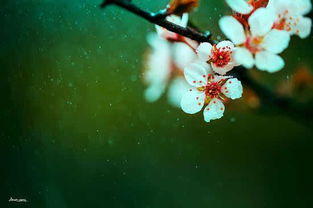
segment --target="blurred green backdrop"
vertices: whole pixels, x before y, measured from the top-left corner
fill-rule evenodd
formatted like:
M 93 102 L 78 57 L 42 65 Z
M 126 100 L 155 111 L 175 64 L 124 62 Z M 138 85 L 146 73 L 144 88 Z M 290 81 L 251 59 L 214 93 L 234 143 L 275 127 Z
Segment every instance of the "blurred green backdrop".
M 260 113 L 250 110 L 242 103 L 240 108 L 230 106 L 222 119 L 208 124 L 203 121 L 202 114 L 190 116 L 168 105 L 165 98 L 153 104 L 146 103 L 143 97 L 144 86 L 141 80 L 143 54 L 147 49 L 146 34 L 154 30 L 152 25 L 114 6 L 101 11 L 98 6 L 101 0 L 4 0 L 1 4 L 1 77 L 1 130 L 0 134 L 1 158 L 0 207 L 45 207 L 49 208 L 82 207 L 122 207 L 149 208 L 172 207 L 249 208 L 267 207 L 271 208 L 288 207 L 306 208 L 313 207 L 312 125 L 305 125 L 289 118 L 288 114 Z M 273 75 L 262 73 L 263 80 L 270 85 L 274 85 L 292 75 L 296 67 L 303 64 L 311 68 L 313 64 L 312 54 L 313 36 L 305 40 L 293 38 L 290 47 L 283 55 L 288 66 L 282 71 Z M 192 14 L 193 21 L 203 29 L 210 29 L 214 34 L 221 35 L 216 22 L 221 16 L 230 12 L 222 0 L 202 0 L 200 8 Z M 138 6 L 155 11 L 166 5 L 166 0 L 137 0 Z M 8 203 L 9 197 L 26 199 L 30 201 L 25 204 Z

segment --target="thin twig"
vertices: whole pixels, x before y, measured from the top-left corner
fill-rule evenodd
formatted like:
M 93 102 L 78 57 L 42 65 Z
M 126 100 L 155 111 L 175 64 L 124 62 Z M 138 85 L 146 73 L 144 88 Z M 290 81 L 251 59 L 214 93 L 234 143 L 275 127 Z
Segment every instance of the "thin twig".
M 138 16 L 143 18 L 152 23 L 158 25 L 167 29 L 168 30 L 189 38 L 196 41 L 201 42 L 211 42 L 211 37 L 209 33 L 203 33 L 199 32 L 195 29 L 190 27 L 183 27 L 168 21 L 165 19 L 166 15 L 166 11 L 164 10 L 159 11 L 161 12 L 154 13 L 145 11 L 141 9 L 135 5 L 130 1 L 124 0 L 107 0 L 100 4 L 101 8 L 104 8 L 110 5 L 115 5 L 124 9 Z

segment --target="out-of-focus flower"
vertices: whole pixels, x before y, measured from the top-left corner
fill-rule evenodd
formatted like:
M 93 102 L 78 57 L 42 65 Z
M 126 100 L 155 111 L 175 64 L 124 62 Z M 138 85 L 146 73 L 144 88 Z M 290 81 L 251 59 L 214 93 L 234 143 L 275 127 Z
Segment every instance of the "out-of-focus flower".
M 252 12 L 253 8 L 253 6 L 249 4 L 246 0 L 226 0 L 226 2 L 231 8 L 233 10 L 238 13 L 243 14 L 248 14 Z
M 243 94 L 243 98 L 244 98 L 243 100 L 250 108 L 255 109 L 259 108 L 261 104 L 261 102 L 260 97 L 256 94 L 254 90 L 253 90 L 248 87 L 246 89 L 246 86 Z
M 273 10 L 277 16 L 277 18 L 273 27 L 274 28 L 279 30 L 283 30 L 287 31 L 291 35 L 296 34 L 302 38 L 308 37 L 311 31 L 312 24 L 312 20 L 308 17 L 304 17 L 304 15 L 308 14 L 312 8 L 311 0 L 270 0 L 267 8 Z
M 184 40 L 185 38 L 185 37 L 178 34 L 170 31 L 164 28 L 157 25 L 155 26 L 156 30 L 159 36 L 169 41 L 176 42 L 180 42 Z M 188 22 L 188 14 L 186 13 L 180 17 L 175 15 L 171 15 L 166 17 L 166 20 L 180 26 L 185 27 L 187 26 Z
M 272 29 L 276 15 L 271 10 L 264 8 L 259 8 L 248 18 L 249 30 L 245 30 L 242 24 L 235 18 L 231 16 L 222 17 L 219 23 L 220 27 L 223 32 L 237 47 L 234 53 L 234 58 L 237 63 L 242 65 L 247 68 L 251 68 L 255 65 L 259 70 L 271 72 L 272 73 L 281 70 L 284 66 L 284 61 L 281 57 L 277 55 L 288 47 L 290 39 L 288 32 L 274 29 Z
M 154 102 L 160 98 L 168 87 L 168 99 L 171 104 L 177 107 L 180 107 L 180 101 L 183 94 L 188 89 L 188 85 L 185 80 L 183 76 L 183 68 L 195 60 L 197 57 L 194 51 L 188 46 L 184 43 L 175 42 L 175 43 L 170 42 L 160 37 L 156 33 L 148 35 L 148 42 L 152 49 L 147 58 L 146 67 L 146 71 L 143 73 L 144 79 L 148 86 L 144 93 L 145 97 L 148 102 Z
M 259 8 L 264 7 L 267 5 L 269 0 L 226 0 L 226 2 L 232 9 L 233 10 L 237 13 L 245 15 L 251 14 L 253 11 Z
M 191 12 L 194 8 L 198 7 L 199 1 L 200 0 L 171 0 L 168 6 L 167 12 L 170 14 L 171 14 L 182 15 L 180 14 Z
M 233 17 L 234 17 L 247 29 L 249 29 L 248 19 L 253 13 L 255 11 L 260 8 L 263 8 L 267 6 L 269 0 L 247 0 L 249 1 L 243 0 L 227 0 L 228 5 L 232 8 L 233 8 L 234 12 Z
M 298 100 L 299 99 L 304 99 L 304 100 L 309 97 L 312 97 L 313 81 L 313 75 L 309 67 L 304 65 L 297 67 L 295 73 L 286 80 L 281 81 L 276 88 L 276 92 L 284 96 L 292 96 L 296 95 Z
M 200 59 L 201 60 L 207 63 L 211 64 L 212 70 L 221 75 L 224 75 L 229 71 L 235 66 L 237 65 L 233 58 L 233 55 L 234 45 L 232 42 L 228 41 L 223 41 L 215 45 L 213 45 L 209 43 L 205 42 L 206 43 L 201 43 L 197 49 L 197 53 Z
M 254 11 L 261 7 L 265 7 L 272 10 L 276 14 L 276 18 L 275 23 L 272 27 L 275 29 L 288 31 L 290 35 L 298 34 L 302 38 L 308 37 L 311 31 L 312 23 L 311 19 L 307 17 L 304 17 L 304 15 L 308 14 L 312 8 L 311 0 L 247 0 L 226 0 L 227 4 L 235 11 L 234 17 L 246 27 L 248 27 L 248 18 L 252 15 Z
M 308 66 L 300 66 L 302 67 L 298 67 L 294 75 L 292 80 L 293 80 L 296 89 L 297 88 L 313 88 L 313 75 Z
M 223 102 L 223 100 L 227 97 L 231 99 L 236 99 L 242 96 L 243 89 L 240 81 L 235 78 L 233 78 L 226 76 L 218 76 L 213 74 L 209 65 L 204 66 L 199 64 L 191 64 L 190 66 L 186 67 L 184 71 L 185 77 L 187 81 L 192 87 L 186 92 L 181 101 L 181 107 L 183 111 L 189 114 L 194 114 L 200 111 L 205 106 L 206 106 L 203 113 L 204 115 L 204 120 L 209 123 L 212 120 L 218 119 L 222 117 L 225 109 Z

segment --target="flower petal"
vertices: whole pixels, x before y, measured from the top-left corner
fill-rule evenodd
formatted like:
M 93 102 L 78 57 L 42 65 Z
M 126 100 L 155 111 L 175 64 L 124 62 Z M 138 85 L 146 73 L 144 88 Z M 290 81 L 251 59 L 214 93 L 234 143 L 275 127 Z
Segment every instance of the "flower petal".
M 172 54 L 175 63 L 177 67 L 183 71 L 183 69 L 194 61 L 197 57 L 197 56 L 193 50 L 190 47 L 183 43 L 179 42 L 172 44 Z
M 195 64 L 188 65 L 184 70 L 184 74 L 186 79 L 189 84 L 196 87 L 200 87 L 206 85 L 207 79 L 207 70 L 202 65 L 193 63 Z
M 296 24 L 295 33 L 299 35 L 299 37 L 303 39 L 308 37 L 310 35 L 312 26 L 312 20 L 310 18 L 304 17 L 300 17 L 300 19 L 297 25 Z
M 178 25 L 182 27 L 186 27 L 188 22 L 188 14 L 186 13 L 184 13 L 182 17 L 180 17 L 176 15 L 171 15 L 166 17 L 166 20 L 170 22 Z
M 293 13 L 298 13 L 297 8 L 298 8 L 297 1 L 299 0 L 270 0 L 266 8 L 269 9 L 270 9 L 276 13 L 277 14 L 285 15 L 285 11 L 288 11 L 288 13 L 292 12 Z M 290 8 L 292 8 L 292 9 L 290 12 Z
M 234 58 L 237 63 L 242 65 L 246 68 L 252 68 L 254 64 L 254 59 L 250 51 L 245 48 L 236 48 L 234 51 Z
M 237 65 L 233 62 L 231 62 L 227 64 L 227 65 L 223 67 L 219 67 L 215 66 L 212 62 L 212 67 L 213 71 L 221 75 L 224 75 L 235 67 Z
M 197 49 L 197 53 L 200 59 L 206 62 L 207 61 L 209 60 L 211 55 L 212 49 L 212 45 L 210 43 L 204 42 L 206 43 L 201 43 Z
M 166 85 L 165 83 L 161 83 L 155 84 L 155 83 L 151 85 L 145 90 L 144 94 L 144 98 L 145 96 L 146 101 L 150 102 L 154 102 L 158 100 L 164 92 L 165 90 Z
M 262 47 L 269 51 L 274 53 L 276 54 L 280 53 L 288 47 L 290 39 L 290 35 L 285 31 L 273 29 L 266 35 L 262 44 Z
M 170 44 L 166 41 L 154 33 L 148 36 L 148 41 L 152 48 L 152 52 L 148 55 L 146 65 L 147 69 L 144 73 L 144 79 L 146 83 L 150 84 L 154 83 L 158 84 L 159 83 L 166 82 L 168 79 L 170 75 L 171 71 L 171 53 Z
M 203 108 L 204 104 L 205 97 L 205 93 L 200 91 L 195 88 L 191 88 L 193 89 L 189 89 L 183 96 L 181 100 L 181 107 L 184 112 L 190 114 L 194 114 L 198 112 Z
M 267 51 L 262 51 L 264 52 L 258 52 L 256 55 L 256 65 L 259 70 L 266 71 L 272 73 L 276 72 L 280 70 L 285 66 L 284 61 L 281 57 L 277 55 Z
M 182 77 L 178 77 L 174 79 L 170 84 L 167 95 L 168 101 L 169 103 L 175 107 L 176 107 L 180 108 L 181 100 L 183 96 L 188 90 L 190 88 L 188 84 L 184 78 Z
M 254 37 L 261 36 L 263 36 L 270 31 L 276 19 L 276 15 L 275 14 L 272 10 L 264 8 L 259 8 L 250 16 L 248 20 L 250 27 L 251 32 Z
M 222 87 L 222 93 L 229 98 L 233 99 L 237 99 L 241 97 L 243 92 L 243 88 L 241 83 L 237 78 L 233 78 L 228 80 L 227 81 Z
M 246 2 L 248 1 L 242 0 L 226 0 L 226 2 L 232 9 L 233 10 L 236 12 L 240 13 L 241 14 L 248 14 L 253 10 L 253 6 L 250 5 Z
M 311 0 L 298 0 L 297 2 L 298 6 L 298 10 L 300 14 L 304 15 L 308 14 L 311 10 L 312 9 L 312 5 Z
M 189 18 L 189 14 L 188 13 L 184 13 L 181 18 L 180 25 L 180 26 L 185 27 L 187 27 Z
M 182 27 L 186 27 L 188 22 L 188 14 L 186 13 L 181 17 L 175 15 L 171 15 L 166 17 L 166 20 L 170 22 L 180 26 Z M 179 35 L 176 33 L 170 31 L 164 28 L 157 25 L 155 25 L 156 30 L 158 35 L 163 38 L 166 39 L 171 39 L 175 40 L 177 39 Z
M 236 45 L 244 43 L 246 39 L 246 35 L 245 34 L 244 29 L 241 23 L 237 21 L 234 17 L 230 16 L 224 16 L 226 17 L 222 17 L 219 21 L 219 24 L 220 28 L 227 38 L 228 38 Z
M 221 48 L 225 48 L 225 51 L 228 47 L 228 50 L 232 50 L 234 48 L 234 44 L 230 41 L 223 41 L 219 42 L 216 46 L 216 48 L 219 48 L 217 49 Z
M 204 119 L 206 122 L 210 122 L 212 120 L 218 119 L 222 117 L 224 112 L 225 108 L 224 104 L 219 99 L 215 98 L 211 100 L 208 106 L 204 109 L 203 113 L 204 115 Z

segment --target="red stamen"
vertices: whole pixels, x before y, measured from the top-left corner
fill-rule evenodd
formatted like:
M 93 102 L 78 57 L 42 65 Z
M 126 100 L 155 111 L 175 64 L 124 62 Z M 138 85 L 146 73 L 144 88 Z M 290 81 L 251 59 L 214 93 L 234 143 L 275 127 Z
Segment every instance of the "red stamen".
M 210 61 L 212 63 L 216 66 L 219 67 L 223 67 L 227 65 L 231 61 L 231 57 L 232 51 L 231 52 L 230 47 L 216 48 L 216 45 L 214 45 L 212 51 L 212 53 Z
M 217 82 L 211 82 L 213 83 L 208 83 L 207 87 L 206 85 L 205 92 L 206 96 L 212 98 L 210 99 L 216 98 L 220 95 L 221 91 L 221 85 Z

